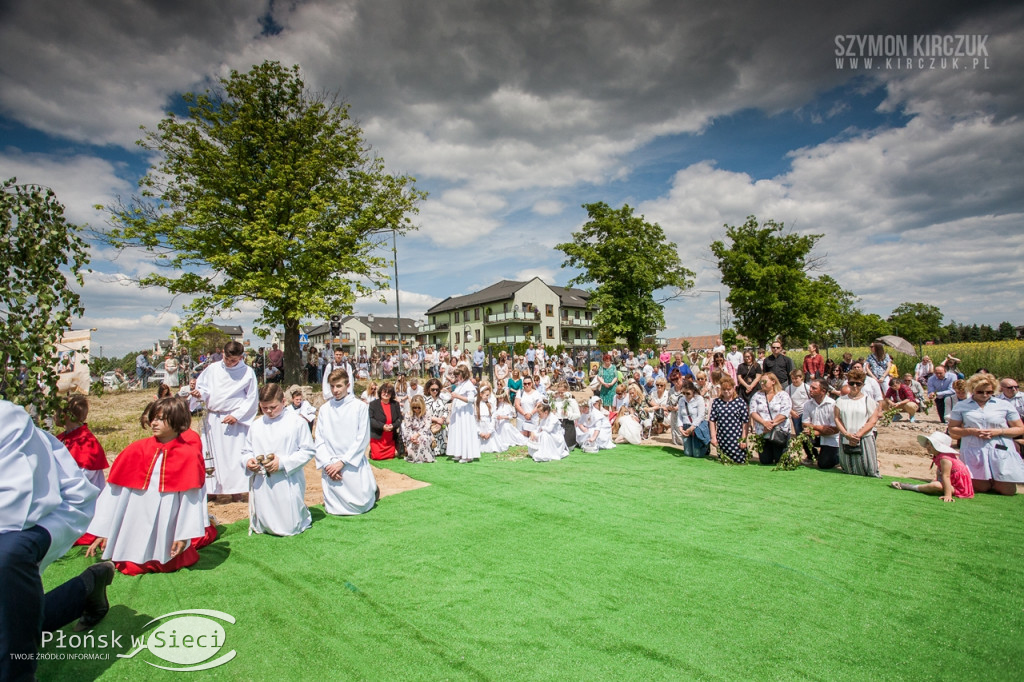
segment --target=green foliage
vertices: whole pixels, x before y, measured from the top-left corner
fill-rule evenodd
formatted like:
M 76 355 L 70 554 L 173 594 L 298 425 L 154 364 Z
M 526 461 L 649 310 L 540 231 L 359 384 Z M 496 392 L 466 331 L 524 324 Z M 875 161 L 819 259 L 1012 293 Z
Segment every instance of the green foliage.
M 751 339 L 758 348 L 776 336 L 798 340 L 827 335 L 841 324 L 840 303 L 853 297 L 828 276 L 813 280 L 806 272 L 817 263 L 808 257 L 821 234 L 801 235 L 784 231 L 784 224 L 769 220 L 759 224 L 756 216 L 750 216 L 742 226 L 725 226 L 728 245 L 720 240 L 713 242 L 710 247 L 722 275 L 722 282 L 731 289 L 727 299 L 735 317 L 737 331 Z
M 922 343 L 927 340 L 935 340 L 943 333 L 941 324 L 943 315 L 939 307 L 923 303 L 904 302 L 894 309 L 888 319 L 893 332 L 914 344 Z
M 81 271 L 88 263 L 87 244 L 78 234 L 78 228 L 66 221 L 63 207 L 52 190 L 34 185 L 18 185 L 14 177 L 3 182 L 0 194 L 0 216 L 3 237 L 0 246 L 0 269 L 5 273 L 0 289 L 0 384 L 7 399 L 30 408 L 37 420 L 55 414 L 63 399 L 57 393 L 57 375 L 52 369 L 56 361 L 55 344 L 70 327 L 72 319 L 84 313 L 78 295 L 72 290 L 69 278 L 82 285 Z M 23 366 L 27 371 L 27 379 L 22 383 L 18 377 Z
M 847 343 L 851 345 L 866 345 L 878 337 L 890 334 L 892 330 L 889 323 L 876 314 L 865 314 L 856 309 L 851 315 L 848 328 Z
M 729 328 L 722 331 L 722 343 L 728 350 L 734 343 L 739 347 L 739 342 L 737 332 L 733 329 Z
M 377 248 L 385 232 L 414 230 L 408 216 L 426 193 L 416 190 L 412 176 L 386 174 L 383 160 L 370 154 L 358 125 L 350 119 L 347 106 L 327 95 L 307 93 L 297 66 L 287 70 L 276 62 L 264 62 L 243 74 L 234 70 L 217 91 L 183 95 L 189 115 L 181 120 L 172 113 L 138 143 L 162 159 L 140 182 L 142 193 L 129 204 L 110 207 L 114 227 L 106 237 L 116 247 L 138 247 L 152 252 L 163 272 L 142 278 L 141 284 L 196 297 L 188 307 L 194 320 L 236 308 L 242 301 L 262 302 L 256 334 L 284 325 L 286 383 L 298 382 L 302 365 L 298 340 L 300 319 L 350 311 L 355 298 L 382 287 L 387 278 L 386 261 Z
M 590 217 L 580 231 L 573 233 L 571 242 L 556 245 L 566 256 L 563 267 L 570 266 L 580 269 L 581 274 L 569 281 L 570 285 L 589 283 L 597 284 L 590 302 L 600 309 L 595 318 L 598 331 L 598 341 L 605 348 L 608 344 L 602 339 L 624 337 L 631 350 L 639 348 L 642 340 L 653 331 L 665 327 L 663 303 L 693 286 L 693 274 L 680 262 L 676 245 L 667 241 L 659 224 L 646 222 L 642 216 L 634 216 L 632 208 L 627 205 L 615 210 L 603 202 L 582 205 Z M 655 301 L 654 292 L 670 288 L 676 290 L 667 298 Z
M 222 347 L 231 340 L 231 337 L 208 321 L 203 321 L 193 325 L 185 323 L 171 329 L 178 333 L 179 344 L 184 346 L 188 351 L 191 357 L 196 358 L 201 354 L 211 352 L 218 347 Z

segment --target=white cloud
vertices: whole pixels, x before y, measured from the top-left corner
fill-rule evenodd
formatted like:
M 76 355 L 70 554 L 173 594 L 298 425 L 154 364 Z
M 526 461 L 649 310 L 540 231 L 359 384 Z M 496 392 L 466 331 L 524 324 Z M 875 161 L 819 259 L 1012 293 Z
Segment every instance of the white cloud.
M 563 212 L 565 208 L 565 204 L 563 202 L 555 200 L 542 200 L 535 203 L 532 207 L 532 211 L 538 215 L 547 216 L 552 216 L 557 215 Z
M 539 278 L 546 283 L 550 285 L 556 284 L 558 272 L 552 268 L 538 267 L 536 268 L 527 268 L 516 273 L 513 279 L 520 281 L 529 281 L 535 277 Z

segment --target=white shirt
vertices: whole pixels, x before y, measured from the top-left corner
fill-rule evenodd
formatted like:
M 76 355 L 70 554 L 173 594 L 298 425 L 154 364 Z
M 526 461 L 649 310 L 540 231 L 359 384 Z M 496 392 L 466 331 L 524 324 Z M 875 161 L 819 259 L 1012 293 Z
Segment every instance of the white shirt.
M 803 404 L 802 417 L 804 428 L 810 425 L 836 427 L 835 416 L 835 402 L 831 397 L 825 396 L 820 404 L 813 399 L 809 399 Z M 822 446 L 839 447 L 839 433 L 829 435 L 824 435 L 819 438 Z
M 734 351 L 736 352 L 731 352 L 726 355 L 726 361 L 732 364 L 736 367 L 743 363 L 743 354 L 739 351 Z
M 85 531 L 93 514 L 99 489 L 89 483 L 65 446 L 50 434 L 36 428 L 24 408 L 0 399 L 0 466 L 3 482 L 0 486 L 0 533 L 24 530 L 38 525 L 46 529 L 51 539 L 50 548 L 38 566 L 41 573 L 52 561 L 62 556 Z
M 241 362 L 230 368 L 225 365 L 223 360 L 209 366 L 201 373 L 196 382 L 196 389 L 200 394 L 200 400 L 206 403 L 207 408 L 211 413 L 232 415 L 238 421 L 247 424 L 255 418 L 258 410 L 258 388 L 255 374 L 251 368 Z

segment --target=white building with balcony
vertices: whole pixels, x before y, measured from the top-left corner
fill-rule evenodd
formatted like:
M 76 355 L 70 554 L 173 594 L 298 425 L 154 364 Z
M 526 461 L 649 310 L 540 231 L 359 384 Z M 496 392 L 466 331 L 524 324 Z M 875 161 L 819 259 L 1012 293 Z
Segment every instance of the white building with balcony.
M 548 346 L 587 347 L 596 346 L 596 332 L 593 321 L 596 310 L 589 305 L 590 292 L 579 289 L 550 286 L 537 277 L 525 282 L 504 280 L 471 294 L 447 298 L 428 310 L 426 323 L 418 332 L 428 345 L 462 349 L 491 344 L 508 345 L 522 342 L 543 343 Z

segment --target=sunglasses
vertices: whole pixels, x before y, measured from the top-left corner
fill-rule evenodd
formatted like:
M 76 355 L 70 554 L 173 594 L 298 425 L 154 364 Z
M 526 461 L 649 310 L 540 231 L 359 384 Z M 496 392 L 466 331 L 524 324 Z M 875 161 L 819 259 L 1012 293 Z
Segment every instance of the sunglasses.
M 993 395 L 995 391 L 991 390 L 976 390 L 975 389 L 974 394 L 979 395 Z
M 852 381 L 848 381 L 848 385 L 853 386 L 862 386 L 864 382 Z
M 1014 385 L 1010 386 L 1003 386 L 1002 388 L 1005 390 L 1018 390 L 1018 385 Z

